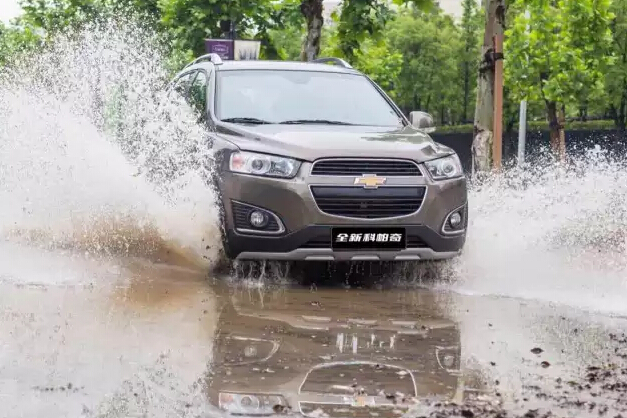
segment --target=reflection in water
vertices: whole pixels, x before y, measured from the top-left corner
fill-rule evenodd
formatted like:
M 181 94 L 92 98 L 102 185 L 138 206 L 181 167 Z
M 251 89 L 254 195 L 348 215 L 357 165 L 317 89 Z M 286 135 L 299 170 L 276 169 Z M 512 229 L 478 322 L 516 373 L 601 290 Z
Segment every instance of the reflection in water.
M 299 412 L 306 416 L 328 415 L 334 417 L 362 415 L 383 416 L 403 415 L 419 399 L 429 397 L 460 399 L 463 395 L 460 370 L 460 334 L 456 324 L 439 312 L 437 295 L 425 290 L 412 292 L 326 289 L 315 291 L 285 288 L 274 290 L 224 288 L 220 293 L 220 308 L 213 363 L 208 381 L 211 403 L 232 414 L 269 415 L 280 412 Z
M 426 399 L 467 400 L 478 393 L 496 395 L 511 412 L 569 403 L 566 416 L 585 416 L 590 403 L 624 403 L 626 407 L 608 412 L 609 417 L 626 411 L 627 405 L 619 393 L 569 393 L 568 379 L 580 382 L 587 366 L 617 361 L 608 333 L 627 328 L 624 318 L 609 319 L 566 308 L 508 298 L 471 297 L 423 289 L 386 291 L 342 288 L 244 287 L 205 277 L 206 272 L 188 268 L 158 265 L 146 261 L 66 256 L 57 252 L 33 254 L 4 247 L 5 262 L 0 273 L 0 340 L 0 373 L 1 417 L 82 416 L 87 418 L 168 417 L 226 417 L 229 412 L 247 415 L 293 414 L 311 417 L 396 416 L 408 412 L 410 416 L 430 416 Z M 577 406 L 582 398 L 589 403 Z
M 205 391 L 197 381 L 206 371 L 211 359 L 212 340 L 215 328 L 215 299 L 204 275 L 195 271 L 115 260 L 90 263 L 73 258 L 51 257 L 50 262 L 41 254 L 33 267 L 21 262 L 11 267 L 12 276 L 28 278 L 28 284 L 21 284 L 12 279 L 0 282 L 0 339 L 2 343 L 0 353 L 0 417 L 38 418 L 43 417 L 127 418 L 131 416 L 170 417 L 190 417 L 215 410 L 207 405 Z M 34 282 L 34 272 L 54 271 L 62 266 L 69 273 L 73 268 L 82 269 L 87 265 L 92 267 L 93 282 L 84 282 L 85 277 L 77 277 L 80 281 L 63 281 L 59 284 Z

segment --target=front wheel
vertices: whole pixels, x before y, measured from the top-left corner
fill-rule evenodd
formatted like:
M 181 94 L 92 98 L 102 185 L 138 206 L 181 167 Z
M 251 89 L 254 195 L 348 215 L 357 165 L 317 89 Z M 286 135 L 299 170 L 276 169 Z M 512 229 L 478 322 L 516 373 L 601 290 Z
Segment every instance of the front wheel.
M 226 208 L 223 202 L 222 195 L 215 178 L 209 182 L 214 191 L 216 198 L 215 202 L 218 210 L 218 223 L 220 238 L 220 242 L 221 246 L 218 252 L 218 260 L 214 269 L 215 272 L 225 272 L 230 271 L 233 267 L 233 259 L 227 232 Z

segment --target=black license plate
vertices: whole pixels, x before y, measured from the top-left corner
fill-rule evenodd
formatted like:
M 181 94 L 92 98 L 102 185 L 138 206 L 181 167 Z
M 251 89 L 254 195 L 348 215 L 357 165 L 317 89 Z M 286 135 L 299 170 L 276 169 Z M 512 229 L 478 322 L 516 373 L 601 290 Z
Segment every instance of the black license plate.
M 349 228 L 333 228 L 332 233 L 332 245 L 334 249 L 360 250 L 363 249 L 381 249 L 394 250 L 406 248 L 406 232 L 405 228 L 357 228 L 351 227 Z

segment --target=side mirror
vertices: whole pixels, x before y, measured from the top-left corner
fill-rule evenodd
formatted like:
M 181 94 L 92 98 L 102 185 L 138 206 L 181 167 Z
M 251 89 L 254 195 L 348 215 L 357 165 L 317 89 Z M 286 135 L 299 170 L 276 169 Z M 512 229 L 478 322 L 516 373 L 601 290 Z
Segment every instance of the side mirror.
M 409 115 L 409 119 L 411 124 L 416 128 L 421 130 L 427 133 L 433 133 L 436 129 L 435 124 L 432 116 L 428 113 L 420 111 L 412 111 Z

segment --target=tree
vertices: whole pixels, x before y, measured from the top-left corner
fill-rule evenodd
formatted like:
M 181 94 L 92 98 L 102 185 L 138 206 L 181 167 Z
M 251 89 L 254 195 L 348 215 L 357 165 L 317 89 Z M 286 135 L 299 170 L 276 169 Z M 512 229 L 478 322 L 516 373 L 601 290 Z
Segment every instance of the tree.
M 603 69 L 612 63 L 611 53 L 612 39 L 609 27 L 612 16 L 610 12 L 610 0 L 514 0 L 512 5 L 514 14 L 511 27 L 506 31 L 506 48 L 505 75 L 513 96 L 518 100 L 539 101 L 544 102 L 547 120 L 551 133 L 551 146 L 554 153 L 558 153 L 562 159 L 565 152 L 563 125 L 566 105 L 579 105 L 603 93 Z
M 394 16 L 391 7 L 392 3 L 398 6 L 409 6 L 415 10 L 429 11 L 434 5 L 433 0 L 343 0 L 339 20 L 338 30 L 339 48 L 343 55 L 348 61 L 352 63 L 356 56 L 362 43 L 366 38 L 377 42 L 381 40 L 383 31 L 388 23 Z
M 196 56 L 203 54 L 205 50 L 205 39 L 214 37 L 219 38 L 224 36 L 226 26 L 234 30 L 235 36 L 243 38 L 252 37 L 253 33 L 264 32 L 273 27 L 280 16 L 280 9 L 270 0 L 159 0 L 159 7 L 161 11 L 161 24 L 170 34 L 175 43 L 176 48 L 182 51 L 189 51 Z
M 615 65 L 608 69 L 605 73 L 605 84 L 610 113 L 615 122 L 615 124 L 620 130 L 625 130 L 627 122 L 627 0 L 613 0 L 610 11 L 614 14 L 615 17 L 611 25 L 613 44 L 613 49 L 616 60 Z
M 428 12 L 413 9 L 406 9 L 399 12 L 398 16 L 388 24 L 386 35 L 390 46 L 402 56 L 401 70 L 398 77 L 397 100 L 399 104 L 405 111 L 420 110 L 432 113 L 439 123 L 443 124 L 461 119 L 463 94 L 459 88 L 459 53 L 461 46 L 461 39 L 459 30 L 450 16 L 444 15 L 439 8 Z
M 23 27 L 12 25 L 5 25 L 0 21 L 0 68 L 10 64 L 19 54 L 28 53 L 36 49 L 41 44 L 41 39 L 31 27 Z
M 323 20 L 323 0 L 302 0 L 300 7 L 302 14 L 306 20 L 307 32 L 302 44 L 301 60 L 306 61 L 312 61 L 318 57 L 320 50 L 320 39 L 322 34 Z
M 403 63 L 403 56 L 400 51 L 393 47 L 387 38 L 377 42 L 371 39 L 366 39 L 362 44 L 360 49 L 354 59 L 353 67 L 369 76 L 376 83 L 391 97 L 395 100 L 398 100 L 399 87 L 399 78 Z M 345 58 L 339 48 L 339 40 L 337 27 L 326 27 L 322 34 L 323 46 L 320 53 L 325 56 L 333 56 Z
M 462 0 L 463 13 L 460 27 L 463 42 L 462 42 L 459 54 L 461 58 L 460 67 L 463 95 L 463 102 L 462 107 L 461 122 L 465 122 L 468 120 L 471 95 L 475 90 L 477 82 L 476 74 L 478 67 L 478 58 L 480 47 L 480 43 L 479 30 L 483 21 L 482 16 L 478 9 L 476 0 Z
M 305 34 L 306 29 L 302 17 L 302 13 L 300 9 L 300 0 L 283 0 L 280 5 L 274 5 L 279 8 L 276 17 L 276 24 L 268 28 L 267 33 L 267 42 L 271 44 L 276 52 L 276 58 L 284 60 L 296 60 L 300 59 L 302 48 L 302 44 Z
M 114 13 L 119 10 L 139 12 L 144 17 L 155 21 L 159 18 L 158 0 L 48 0 L 44 1 L 38 0 L 21 0 L 20 4 L 24 13 L 18 19 L 18 23 L 22 26 L 27 26 L 41 29 L 48 37 L 52 36 L 58 31 L 62 31 L 68 28 L 75 28 L 85 23 L 91 22 L 108 13 Z
M 492 152 L 494 117 L 494 98 L 495 60 L 496 56 L 493 46 L 493 36 L 504 33 L 506 8 L 504 0 L 485 0 L 485 22 L 484 37 L 482 46 L 478 71 L 477 92 L 474 122 L 472 152 L 472 168 L 473 174 L 477 172 L 486 172 L 490 170 L 492 165 Z

